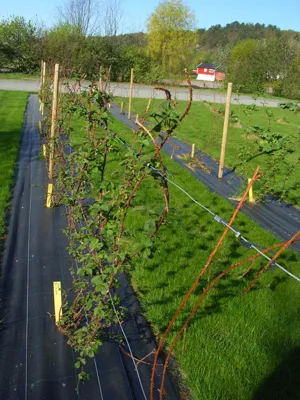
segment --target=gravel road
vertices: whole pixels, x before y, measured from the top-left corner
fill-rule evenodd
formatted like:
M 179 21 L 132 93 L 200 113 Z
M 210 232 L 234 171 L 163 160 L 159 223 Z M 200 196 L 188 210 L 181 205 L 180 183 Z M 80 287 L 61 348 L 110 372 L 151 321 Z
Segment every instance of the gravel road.
M 0 79 L 0 90 L 11 90 L 37 92 L 39 89 L 39 81 L 31 80 L 32 81 L 22 80 L 10 80 Z M 193 92 L 193 97 L 194 101 L 203 101 L 219 103 L 225 103 L 226 94 L 221 92 L 216 92 L 206 89 L 195 89 Z M 244 95 L 239 96 L 233 95 L 232 98 L 232 104 L 255 104 L 258 106 L 277 107 L 279 104 L 279 100 L 262 98 L 254 99 L 250 96 Z M 163 92 L 154 90 L 152 86 L 150 86 L 139 84 L 135 84 L 133 90 L 133 98 L 155 98 L 164 99 L 165 97 Z M 129 83 L 111 83 L 110 88 L 110 92 L 112 92 L 114 96 L 125 97 L 129 97 Z M 187 88 L 172 88 L 171 91 L 174 99 L 175 93 L 178 100 L 187 100 L 189 96 Z M 90 84 L 86 80 L 85 85 Z

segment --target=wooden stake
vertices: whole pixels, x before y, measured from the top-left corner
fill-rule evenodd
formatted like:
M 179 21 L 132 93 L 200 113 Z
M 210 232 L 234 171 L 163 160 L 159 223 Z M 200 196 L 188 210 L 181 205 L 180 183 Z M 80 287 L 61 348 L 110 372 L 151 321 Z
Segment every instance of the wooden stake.
M 227 138 L 229 119 L 230 109 L 232 90 L 232 83 L 229 83 L 228 86 L 227 96 L 225 112 L 222 143 L 220 161 L 218 177 L 220 179 L 222 179 L 223 175 L 224 168 L 225 156 Z
M 42 146 L 43 150 L 43 155 L 45 159 L 47 156 L 46 146 L 44 143 Z
M 253 185 L 252 185 L 249 190 L 249 202 L 251 203 L 255 203 L 255 201 L 253 191 Z M 252 181 L 250 180 L 252 179 L 248 178 L 248 184 Z
M 131 71 L 130 86 L 129 99 L 128 116 L 129 121 L 131 118 L 132 99 L 133 83 L 134 75 L 134 71 L 132 67 Z
M 43 62 L 42 60 L 42 75 L 41 86 L 41 90 L 43 90 L 45 85 L 46 75 L 46 62 Z M 41 114 L 44 115 L 44 101 L 43 94 L 42 92 L 41 107 Z
M 45 84 L 46 74 L 46 62 L 43 62 L 42 78 L 42 86 L 43 88 Z
M 53 190 L 53 184 L 49 183 L 51 184 L 48 184 L 47 198 L 46 201 L 46 207 L 49 208 L 51 207 L 52 194 Z
M 147 107 L 145 112 L 148 113 L 151 105 L 152 99 L 151 97 L 148 101 Z
M 191 158 L 193 159 L 195 155 L 195 144 L 192 144 Z
M 53 288 L 54 300 L 54 304 L 55 320 L 57 326 L 62 316 L 62 301 L 61 286 L 61 282 L 59 281 L 55 281 L 57 282 L 53 282 Z
M 43 75 L 43 67 L 44 63 L 42 59 L 41 63 L 41 67 L 40 80 L 40 89 L 42 89 Z
M 123 114 L 124 103 L 122 102 L 121 101 L 120 114 Z
M 98 85 L 99 90 L 103 91 L 102 90 L 102 65 L 100 65 L 99 74 L 99 87 Z
M 52 112 L 51 128 L 50 141 L 50 146 L 49 167 L 49 178 L 52 179 L 53 175 L 53 167 L 54 149 L 55 129 L 57 118 L 58 101 L 59 91 L 58 92 L 59 86 L 59 64 L 55 64 L 54 81 L 53 91 Z

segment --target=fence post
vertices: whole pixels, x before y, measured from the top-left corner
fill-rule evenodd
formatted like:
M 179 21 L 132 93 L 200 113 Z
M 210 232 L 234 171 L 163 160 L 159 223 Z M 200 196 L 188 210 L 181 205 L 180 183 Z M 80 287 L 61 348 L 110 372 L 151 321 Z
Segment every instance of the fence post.
M 54 147 L 55 129 L 57 118 L 58 100 L 59 90 L 58 92 L 59 86 L 59 64 L 55 64 L 54 81 L 53 90 L 52 111 L 51 127 L 50 142 L 50 146 L 49 167 L 49 178 L 52 179 L 53 175 L 53 169 Z
M 40 79 L 40 89 L 42 89 L 43 81 L 43 68 L 44 62 L 42 59 L 41 64 Z
M 131 71 L 130 86 L 129 99 L 128 116 L 129 121 L 131 118 L 132 99 L 133 83 L 134 75 L 134 71 L 132 67 Z
M 194 159 L 195 153 L 195 144 L 192 144 L 191 158 Z
M 46 73 L 46 62 L 42 61 L 41 70 L 42 68 L 41 77 L 41 90 L 43 90 L 45 85 Z M 42 91 L 41 107 L 41 111 L 42 117 L 44 114 L 44 98 L 43 93 Z
M 218 177 L 220 180 L 223 176 L 224 164 L 225 160 L 225 156 L 227 137 L 229 120 L 230 110 L 231 99 L 232 89 L 232 83 L 228 83 L 227 97 L 226 104 L 224 121 L 223 134 L 221 152 Z
M 98 88 L 101 92 L 102 90 L 102 65 L 100 65 L 99 74 L 99 84 Z

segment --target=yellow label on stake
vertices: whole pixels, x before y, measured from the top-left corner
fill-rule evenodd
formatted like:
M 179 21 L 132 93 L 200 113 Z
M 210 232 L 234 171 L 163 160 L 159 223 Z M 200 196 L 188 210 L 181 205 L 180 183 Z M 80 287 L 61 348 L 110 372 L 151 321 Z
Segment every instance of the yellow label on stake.
M 51 201 L 53 188 L 53 184 L 48 184 L 48 191 L 47 196 L 46 207 L 49 208 L 51 207 Z
M 46 159 L 47 154 L 46 150 L 46 146 L 44 143 L 42 147 L 43 151 L 43 155 Z
M 57 326 L 62 316 L 62 303 L 61 286 L 61 282 L 59 281 L 54 281 L 53 284 L 54 302 L 55 320 Z
M 253 185 L 252 185 L 249 190 L 249 202 L 251 203 L 255 203 L 254 195 L 253 190 Z M 248 178 L 248 184 L 252 181 L 250 180 L 252 179 Z

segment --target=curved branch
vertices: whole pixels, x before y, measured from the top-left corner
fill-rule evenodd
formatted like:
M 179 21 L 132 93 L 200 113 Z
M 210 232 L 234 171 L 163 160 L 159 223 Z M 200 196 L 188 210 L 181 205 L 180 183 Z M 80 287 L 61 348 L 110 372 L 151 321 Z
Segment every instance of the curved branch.
M 179 120 L 180 122 L 187 116 L 189 112 L 192 104 L 193 96 L 193 92 L 191 83 L 189 74 L 186 68 L 185 70 L 186 80 L 188 85 L 189 93 L 189 100 L 186 108 L 184 112 L 180 118 Z
M 163 87 L 154 87 L 154 90 L 157 90 L 164 91 L 166 96 L 166 100 L 171 100 L 171 92 L 167 89 Z
M 158 357 L 166 338 L 175 322 L 178 316 L 190 297 L 197 287 L 201 278 L 205 273 L 212 262 L 217 252 L 221 246 L 226 236 L 247 196 L 250 189 L 257 178 L 260 167 L 258 167 L 255 172 L 248 186 L 233 214 L 228 225 L 222 235 L 218 242 L 213 251 L 210 255 L 205 265 L 199 274 L 190 288 L 188 292 L 179 306 L 176 311 L 172 319 L 167 328 L 160 341 L 156 352 L 152 371 L 150 387 L 150 400 L 153 400 L 154 379 Z

